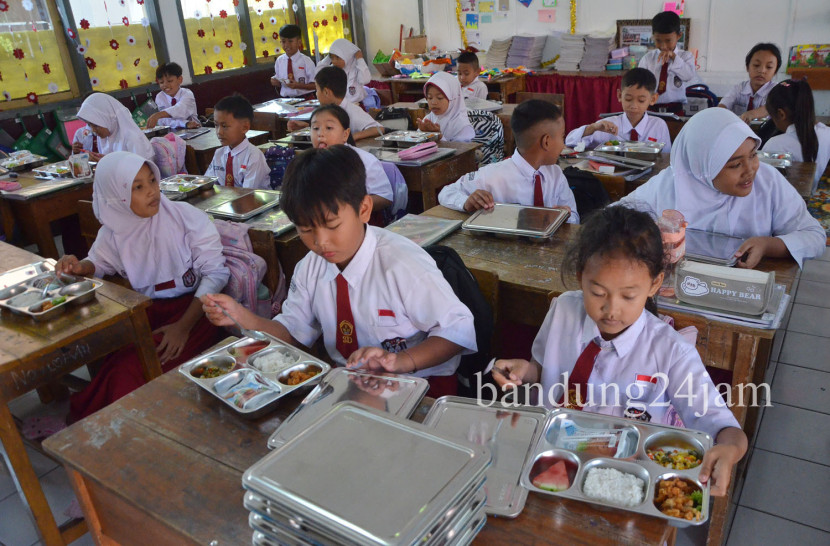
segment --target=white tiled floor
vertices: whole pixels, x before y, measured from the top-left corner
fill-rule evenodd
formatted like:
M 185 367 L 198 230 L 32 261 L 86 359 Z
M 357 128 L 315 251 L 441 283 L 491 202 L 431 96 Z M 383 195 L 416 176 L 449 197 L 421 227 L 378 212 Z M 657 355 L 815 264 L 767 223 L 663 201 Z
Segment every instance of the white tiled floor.
M 772 361 L 766 370 L 772 387 L 772 406 L 763 412 L 745 477 L 736 495 L 737 509 L 728 537 L 728 546 L 767 544 L 830 544 L 830 520 L 827 516 L 830 492 L 830 250 L 821 259 L 808 262 L 797 290 L 791 317 L 782 339 L 776 343 Z M 39 544 L 38 537 L 5 466 L 0 464 L 0 546 L 27 546 Z M 30 452 L 33 464 L 59 523 L 66 519 L 63 512 L 74 497 L 63 469 L 44 456 Z M 707 529 L 703 527 L 681 530 L 678 534 L 678 545 L 705 545 Z M 16 416 L 24 416 L 44 411 L 33 395 L 16 400 L 11 407 Z M 86 535 L 75 544 L 84 546 L 93 544 L 90 536 Z M 59 413 L 62 408 L 49 408 L 49 413 Z

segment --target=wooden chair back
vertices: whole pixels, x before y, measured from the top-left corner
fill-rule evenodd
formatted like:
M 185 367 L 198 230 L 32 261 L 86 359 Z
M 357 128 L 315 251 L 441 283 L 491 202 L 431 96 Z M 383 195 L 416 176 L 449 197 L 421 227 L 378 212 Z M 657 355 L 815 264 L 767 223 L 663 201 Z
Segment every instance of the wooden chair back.
M 490 304 L 493 313 L 494 329 L 493 336 L 491 340 L 491 354 L 498 355 L 500 347 L 500 330 L 498 326 L 499 312 L 499 279 L 498 274 L 493 272 L 475 269 L 470 270 L 478 285 L 481 292 L 485 299 Z
M 560 107 L 564 112 L 564 104 L 565 96 L 563 94 L 532 92 L 526 92 L 517 92 L 516 97 L 517 103 L 521 103 L 528 100 L 541 100 L 553 103 Z
M 510 124 L 511 120 L 511 114 L 498 113 L 497 115 L 503 126 L 504 136 L 504 153 L 506 158 L 512 156 L 515 149 L 515 138 Z

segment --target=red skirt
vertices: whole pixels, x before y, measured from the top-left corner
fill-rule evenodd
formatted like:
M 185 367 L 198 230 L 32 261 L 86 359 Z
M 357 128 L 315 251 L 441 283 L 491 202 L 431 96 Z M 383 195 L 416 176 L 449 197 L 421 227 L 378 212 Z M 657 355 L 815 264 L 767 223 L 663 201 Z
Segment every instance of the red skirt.
M 108 356 L 99 372 L 84 390 L 70 396 L 70 421 L 81 419 L 99 410 L 145 384 L 141 362 L 132 344 Z M 203 315 L 192 329 L 180 356 L 162 365 L 162 371 L 167 372 L 203 352 L 222 338 L 222 329 L 211 324 Z M 156 299 L 146 311 L 151 330 L 173 323 L 181 318 L 193 300 L 193 295 L 190 294 L 170 299 Z M 154 335 L 154 342 L 157 346 L 162 341 L 162 334 Z

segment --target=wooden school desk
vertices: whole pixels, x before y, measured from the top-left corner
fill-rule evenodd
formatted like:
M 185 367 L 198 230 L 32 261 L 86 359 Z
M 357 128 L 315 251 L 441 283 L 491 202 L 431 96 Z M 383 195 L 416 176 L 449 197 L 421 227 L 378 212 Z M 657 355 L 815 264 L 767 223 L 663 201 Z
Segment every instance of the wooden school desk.
M 286 397 L 274 413 L 256 420 L 245 420 L 174 370 L 80 422 L 48 438 L 44 443 L 46 450 L 64 464 L 88 522 L 90 532 L 98 544 L 133 544 L 222 545 L 250 543 L 249 513 L 244 507 L 241 480 L 244 471 L 268 453 L 267 440 L 274 430 L 302 399 L 302 395 Z M 613 542 L 663 545 L 672 535 L 672 528 L 660 519 L 614 510 L 595 510 L 590 504 L 530 493 L 523 513 L 516 519 L 490 517 L 473 544 L 596 544 Z M 432 400 L 427 398 L 412 418 L 422 420 Z M 395 476 L 385 477 L 393 485 Z
M 548 242 L 539 242 L 472 234 L 459 230 L 438 243 L 452 248 L 458 252 L 467 267 L 496 274 L 499 280 L 499 317 L 535 327 L 540 327 L 549 308 L 549 298 L 580 287 L 574 277 L 562 281 L 561 269 L 567 245 L 574 239 L 580 228 L 576 225 L 566 224 L 559 228 Z M 732 396 L 735 401 L 746 384 L 763 382 L 775 330 L 767 330 L 735 325 L 689 313 L 662 310 L 674 318 L 676 329 L 694 325 L 698 330 L 697 349 L 705 366 L 732 371 Z M 776 283 L 784 284 L 788 293 L 792 293 L 792 287 L 801 272 L 793 259 L 763 259 L 757 270 L 776 272 Z M 728 509 L 728 497 L 717 498 L 710 522 L 710 541 L 715 533 L 721 533 Z M 753 435 L 755 413 L 737 405 L 730 409 L 749 437 Z M 465 219 L 470 215 L 439 206 L 427 211 L 425 215 L 451 219 Z M 719 536 L 715 534 L 713 544 L 720 544 Z
M 499 93 L 502 101 L 507 102 L 517 93 L 525 90 L 525 75 L 507 75 L 489 80 L 479 79 L 487 85 L 488 90 Z M 388 78 L 386 81 L 390 84 L 393 103 L 399 102 L 401 95 L 407 94 L 414 95 L 423 96 L 423 87 L 429 78 Z
M 42 541 L 48 545 L 66 544 L 85 534 L 87 527 L 83 521 L 75 521 L 59 529 L 39 483 L 8 405 L 13 399 L 39 388 L 84 365 L 134 342 L 140 357 L 145 377 L 149 380 L 162 375 L 145 310 L 151 302 L 149 298 L 106 281 L 93 301 L 84 305 L 70 308 L 62 315 L 50 321 L 39 323 L 28 317 L 14 315 L 4 310 L 0 314 L 0 436 L 14 475 L 23 504 L 29 507 Z M 0 273 L 38 261 L 43 258 L 0 241 Z
M 58 259 L 59 255 L 51 230 L 50 222 L 77 214 L 77 202 L 82 199 L 92 199 L 92 177 L 83 183 L 55 191 L 32 196 L 26 199 L 17 199 L 5 194 L 0 197 L 0 215 L 7 238 L 11 237 L 14 231 L 15 223 L 19 225 L 25 239 L 32 241 L 37 245 L 39 254 L 44 257 Z M 24 188 L 18 191 L 35 186 L 46 187 L 52 182 L 35 179 L 31 171 L 19 173 L 17 180 Z
M 185 163 L 188 173 L 195 174 L 204 174 L 211 162 L 215 152 L 221 145 L 214 129 L 209 132 L 186 141 L 187 147 Z M 266 143 L 269 137 L 269 132 L 251 130 L 246 133 L 246 136 L 251 143 L 255 145 Z

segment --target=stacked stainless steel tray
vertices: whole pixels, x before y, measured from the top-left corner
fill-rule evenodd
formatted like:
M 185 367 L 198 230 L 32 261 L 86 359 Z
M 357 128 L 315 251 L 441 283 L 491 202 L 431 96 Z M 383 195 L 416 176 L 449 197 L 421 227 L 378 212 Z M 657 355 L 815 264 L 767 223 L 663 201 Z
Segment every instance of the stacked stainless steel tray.
M 486 521 L 484 481 L 492 457 L 487 447 L 456 443 L 416 423 L 347 401 L 336 406 L 310 425 L 300 434 L 250 467 L 243 476 L 243 486 L 246 490 L 244 504 L 251 512 L 249 522 L 253 529 L 252 544 L 423 545 L 452 545 L 470 543 Z

